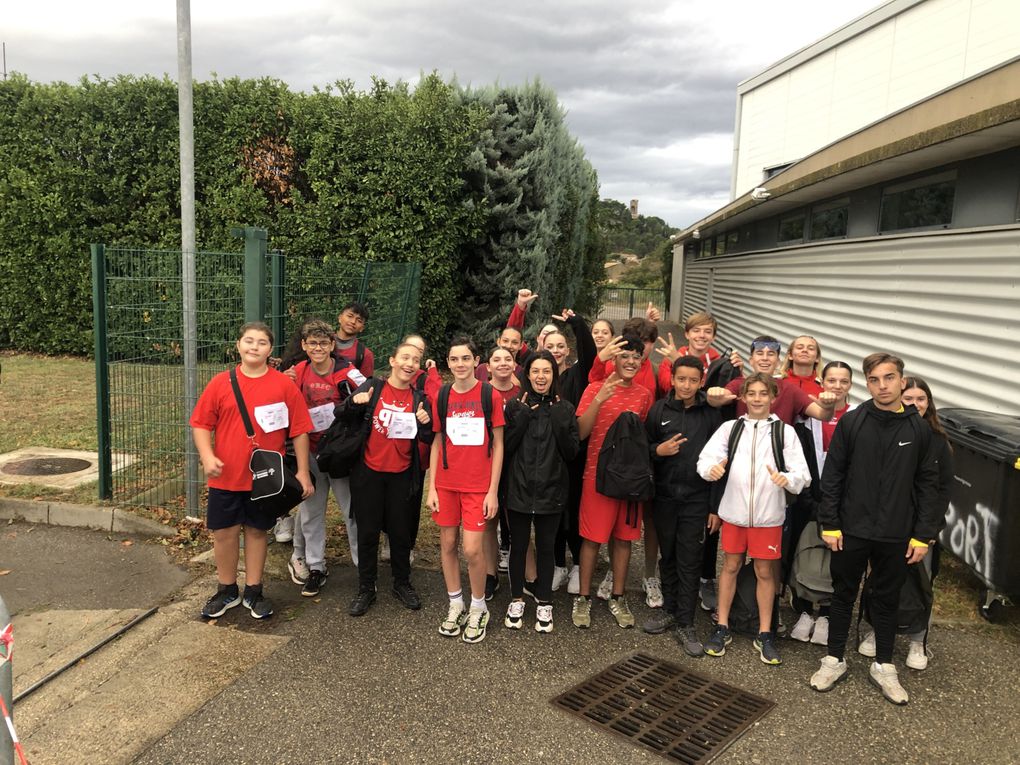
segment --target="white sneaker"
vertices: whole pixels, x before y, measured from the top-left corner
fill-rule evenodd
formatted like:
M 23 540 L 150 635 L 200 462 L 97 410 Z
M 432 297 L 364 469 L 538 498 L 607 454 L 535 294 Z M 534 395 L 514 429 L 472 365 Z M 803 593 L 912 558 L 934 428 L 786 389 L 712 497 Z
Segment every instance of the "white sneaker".
M 827 646 L 829 629 L 829 619 L 825 616 L 819 616 L 815 623 L 810 643 L 818 645 Z
M 847 670 L 847 665 L 845 660 L 839 660 L 831 656 L 826 656 L 822 658 L 820 667 L 812 676 L 810 680 L 811 687 L 817 691 L 824 692 L 831 690 L 835 684 L 845 677 Z
M 811 637 L 812 630 L 814 626 L 814 621 L 812 617 L 809 613 L 802 613 L 790 633 L 790 637 L 801 642 L 808 642 Z
M 383 562 L 387 562 L 391 560 L 391 553 L 388 535 L 384 534 L 382 536 L 382 540 L 379 546 L 379 560 Z
M 550 603 L 544 605 L 539 605 L 536 610 L 536 620 L 534 628 L 536 632 L 545 633 L 553 632 L 553 607 Z
M 656 577 L 648 577 L 643 580 L 643 588 L 646 595 L 645 601 L 648 608 L 661 608 L 664 603 L 660 580 Z
M 893 664 L 880 664 L 872 662 L 869 671 L 870 681 L 881 690 L 884 697 L 892 703 L 899 705 L 908 704 L 909 696 L 898 680 L 897 670 Z
M 292 556 L 288 563 L 288 570 L 293 582 L 298 585 L 304 585 L 308 579 L 310 571 L 304 558 Z
M 567 590 L 568 594 L 575 595 L 579 593 L 579 565 L 573 565 L 570 570 L 567 585 Z
M 554 569 L 551 587 L 552 591 L 558 591 L 568 579 L 568 568 L 556 566 Z
M 602 600 L 609 600 L 612 594 L 613 588 L 613 575 L 612 570 L 609 570 L 600 584 L 595 595 Z
M 507 573 L 509 569 L 509 560 L 510 554 L 509 550 L 500 549 L 499 552 L 497 568 L 498 572 Z
M 522 600 L 511 600 L 507 612 L 504 622 L 505 627 L 518 630 L 522 628 L 523 622 L 523 618 L 525 611 L 525 602 Z
M 276 523 L 273 530 L 273 535 L 276 542 L 284 543 L 293 541 L 294 518 L 291 514 L 280 518 Z
M 439 634 L 450 637 L 454 637 L 461 634 L 463 628 L 467 621 L 468 613 L 464 603 L 461 600 L 456 602 L 450 602 L 447 616 L 441 624 L 439 628 Z
M 905 663 L 907 667 L 921 672 L 927 668 L 929 657 L 927 653 L 923 642 L 911 640 L 909 646 Z
M 857 649 L 860 654 L 873 659 L 876 655 L 876 649 L 875 634 L 873 630 L 870 630 L 866 632 Z

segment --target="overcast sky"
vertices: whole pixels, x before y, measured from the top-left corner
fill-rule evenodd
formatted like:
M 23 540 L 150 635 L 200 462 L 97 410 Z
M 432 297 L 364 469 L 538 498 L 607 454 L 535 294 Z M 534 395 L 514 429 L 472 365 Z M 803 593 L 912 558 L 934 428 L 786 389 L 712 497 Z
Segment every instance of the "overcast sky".
M 736 84 L 881 4 L 880 0 L 842 0 L 838 4 L 816 0 L 680 0 L 676 2 L 604 2 L 600 0 L 525 0 L 505 5 L 483 0 L 377 0 L 359 3 L 319 0 L 192 0 L 193 68 L 196 79 L 272 76 L 300 90 L 346 78 L 366 87 L 372 75 L 415 82 L 421 73 L 436 70 L 465 84 L 518 83 L 537 76 L 554 88 L 567 112 L 568 124 L 599 174 L 602 197 L 640 200 L 640 211 L 681 228 L 728 201 Z M 0 39 L 6 42 L 7 68 L 39 81 L 75 81 L 83 75 L 147 74 L 176 76 L 175 0 L 104 0 L 61 2 L 4 0 L 0 14 Z

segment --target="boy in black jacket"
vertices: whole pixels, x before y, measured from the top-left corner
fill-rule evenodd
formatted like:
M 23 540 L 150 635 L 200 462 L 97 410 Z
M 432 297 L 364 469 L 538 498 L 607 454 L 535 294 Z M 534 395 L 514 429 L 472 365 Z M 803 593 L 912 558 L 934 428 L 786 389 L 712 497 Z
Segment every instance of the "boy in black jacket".
M 706 529 L 718 530 L 719 518 L 711 513 L 710 484 L 698 475 L 696 467 L 699 454 L 723 421 L 719 410 L 708 405 L 705 394 L 701 389 L 705 368 L 700 358 L 688 355 L 678 358 L 672 365 L 672 392 L 668 397 L 657 401 L 650 410 L 646 423 L 655 477 L 655 497 L 653 501 L 653 517 L 660 545 L 664 607 L 643 624 L 645 632 L 657 635 L 676 625 L 676 638 L 689 656 L 700 657 L 705 653 L 694 627 L 694 618 Z
M 876 659 L 870 668 L 870 679 L 893 704 L 906 704 L 910 698 L 899 682 L 892 658 L 900 593 L 908 566 L 921 562 L 937 534 L 941 520 L 936 452 L 931 434 L 912 405 L 904 406 L 900 400 L 905 384 L 902 359 L 887 353 L 874 353 L 863 359 L 863 369 L 872 399 L 841 418 L 834 431 L 822 475 L 822 500 L 817 513 L 823 539 L 832 551 L 831 567 L 834 588 L 828 640 L 828 653 L 811 679 L 812 688 L 828 692 L 847 672 L 844 654 L 854 605 L 862 576 L 870 563 L 873 590 L 870 596 L 876 641 Z

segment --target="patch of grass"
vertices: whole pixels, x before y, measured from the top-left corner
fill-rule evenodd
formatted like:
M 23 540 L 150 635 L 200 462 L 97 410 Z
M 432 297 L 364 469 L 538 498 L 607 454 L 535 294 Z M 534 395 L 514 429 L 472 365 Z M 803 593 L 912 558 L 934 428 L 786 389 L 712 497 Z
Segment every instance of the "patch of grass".
M 3 378 L 0 387 L 0 452 L 7 452 L 20 448 L 42 446 L 93 451 L 97 449 L 94 363 L 90 360 L 68 357 L 52 357 L 4 353 L 0 357 L 3 368 Z

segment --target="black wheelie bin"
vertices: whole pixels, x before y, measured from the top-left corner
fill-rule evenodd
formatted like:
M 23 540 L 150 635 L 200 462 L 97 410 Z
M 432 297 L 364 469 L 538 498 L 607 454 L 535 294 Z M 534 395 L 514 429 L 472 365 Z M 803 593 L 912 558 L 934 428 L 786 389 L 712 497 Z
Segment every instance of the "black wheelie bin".
M 967 409 L 943 409 L 938 413 L 953 446 L 954 479 L 946 526 L 940 536 L 941 544 L 972 570 L 987 588 L 981 607 L 982 615 L 991 619 L 994 610 L 1009 599 L 1020 600 L 1020 417 Z

